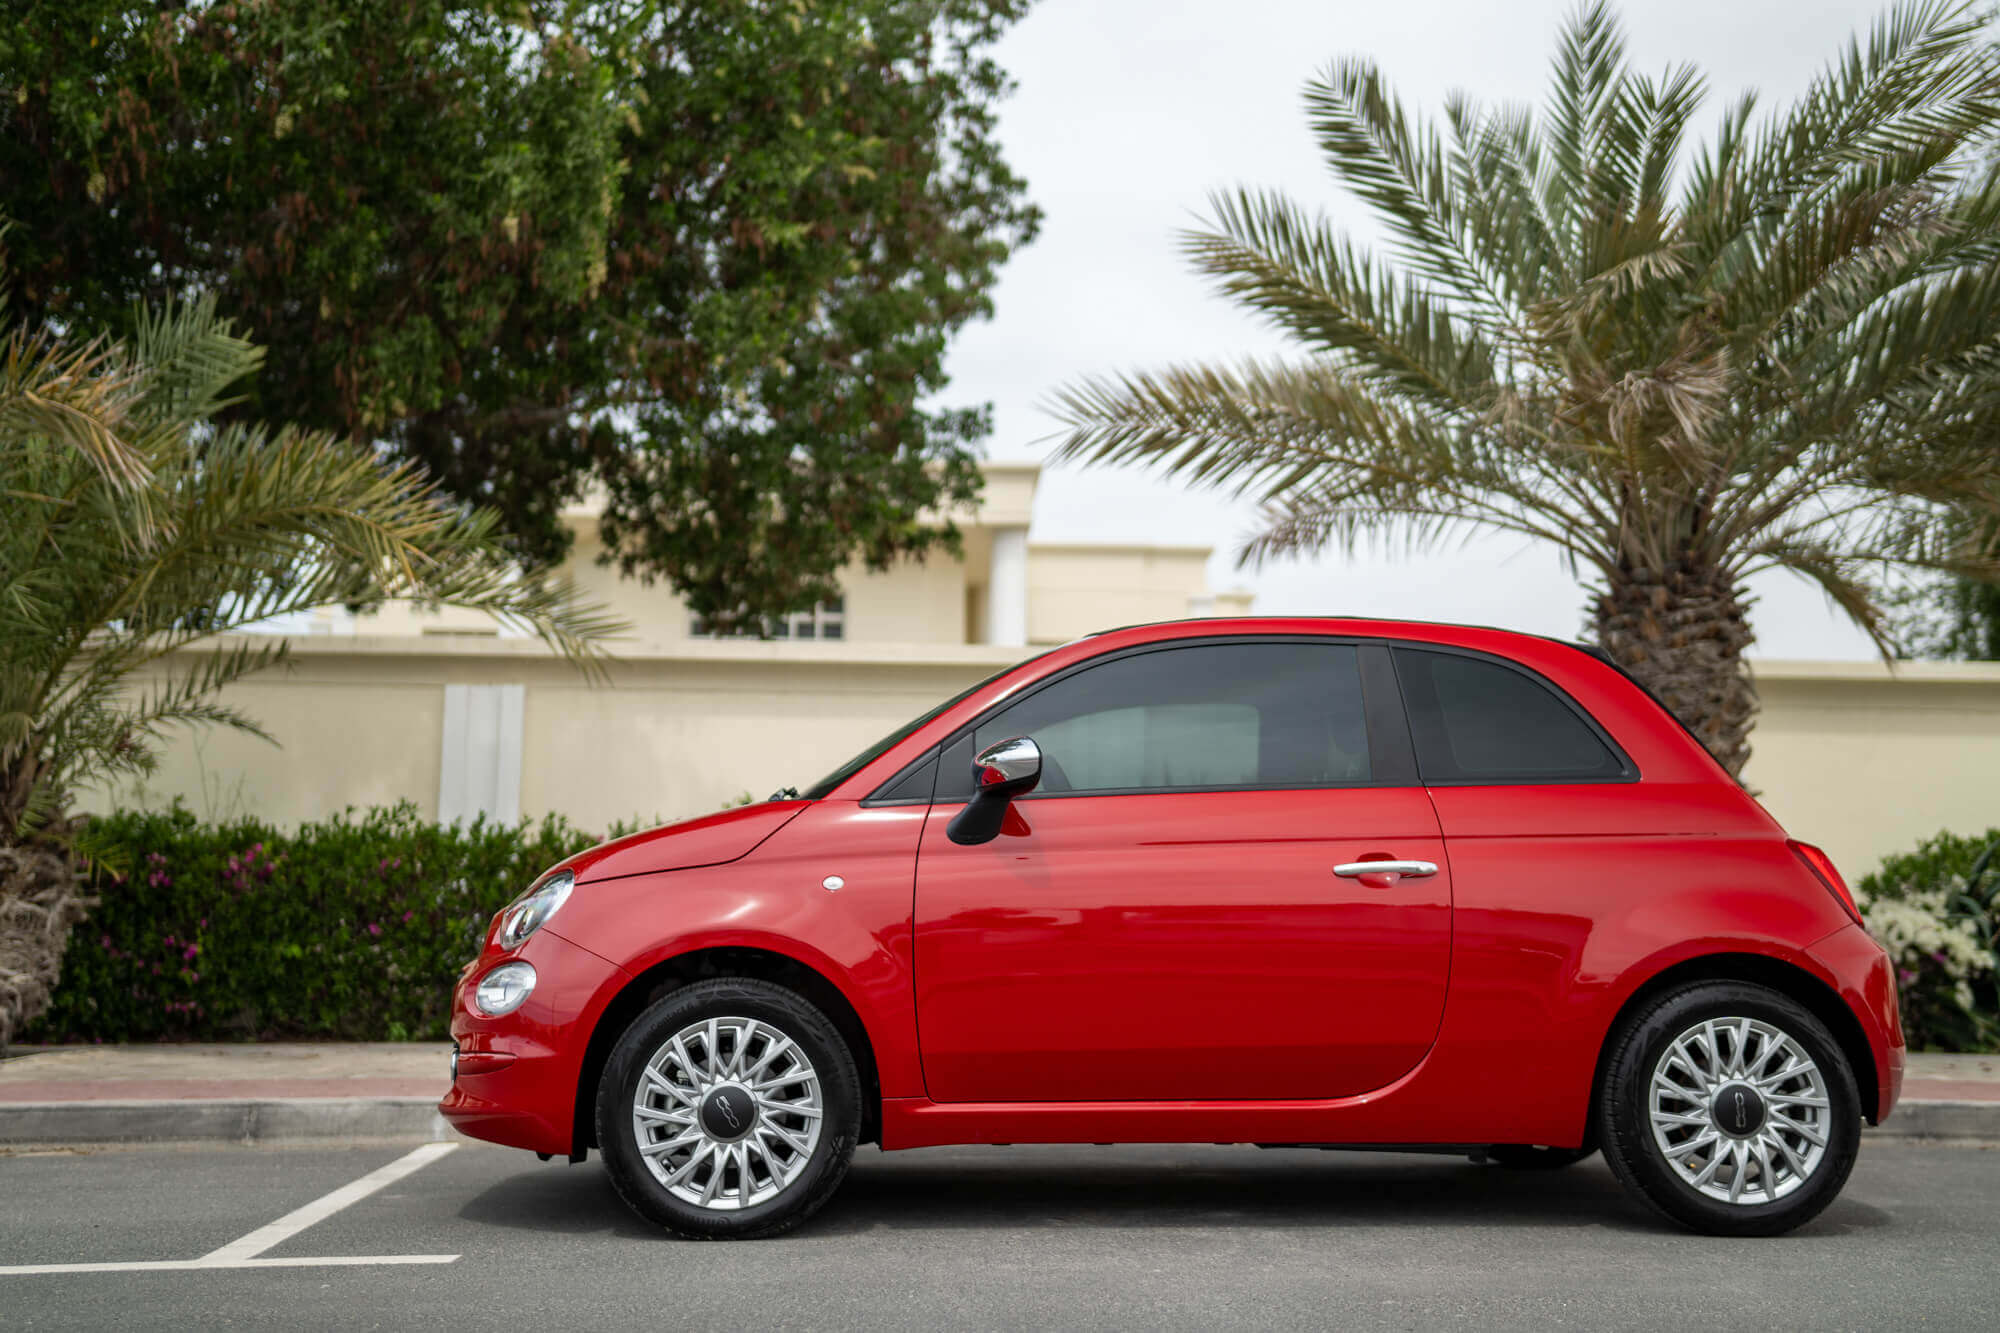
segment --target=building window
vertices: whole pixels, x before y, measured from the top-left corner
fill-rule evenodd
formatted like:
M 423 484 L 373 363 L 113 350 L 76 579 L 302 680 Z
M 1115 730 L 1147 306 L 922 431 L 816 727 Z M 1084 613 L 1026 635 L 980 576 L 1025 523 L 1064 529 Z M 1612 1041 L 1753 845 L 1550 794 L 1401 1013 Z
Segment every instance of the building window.
M 762 635 L 750 629 L 742 629 L 725 636 L 714 631 L 703 617 L 693 616 L 690 622 L 690 636 L 700 638 L 735 637 L 786 640 L 844 640 L 844 597 L 836 596 L 807 610 L 765 620 Z

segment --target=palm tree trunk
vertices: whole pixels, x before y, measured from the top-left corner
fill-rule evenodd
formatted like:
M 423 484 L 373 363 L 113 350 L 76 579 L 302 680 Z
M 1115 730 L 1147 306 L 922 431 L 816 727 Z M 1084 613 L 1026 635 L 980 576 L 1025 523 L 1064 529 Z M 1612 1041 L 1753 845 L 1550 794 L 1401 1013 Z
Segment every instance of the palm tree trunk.
M 44 846 L 0 845 L 0 1054 L 19 1031 L 47 1009 L 72 928 L 95 900 L 81 896 L 78 869 L 70 853 Z
M 1610 657 L 1647 687 L 1686 725 L 1728 771 L 1739 779 L 1750 754 L 1748 735 L 1759 703 L 1742 656 L 1754 638 L 1745 609 L 1746 596 L 1723 571 L 1702 564 L 1679 562 L 1665 570 L 1619 570 L 1592 606 L 1596 642 Z

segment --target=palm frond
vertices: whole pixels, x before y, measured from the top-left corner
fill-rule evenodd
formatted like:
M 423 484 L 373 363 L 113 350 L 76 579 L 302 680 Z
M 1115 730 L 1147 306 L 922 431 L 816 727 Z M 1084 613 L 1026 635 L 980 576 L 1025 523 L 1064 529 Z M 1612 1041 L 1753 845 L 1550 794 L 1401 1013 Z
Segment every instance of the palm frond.
M 118 441 L 143 464 L 144 472 L 121 474 L 99 466 L 104 450 L 63 437 L 32 405 L 0 417 L 0 492 L 8 496 L 9 522 L 0 526 L 0 836 L 19 830 L 36 813 L 60 809 L 80 786 L 117 773 L 146 771 L 169 727 L 201 723 L 264 734 L 224 693 L 238 680 L 284 660 L 283 639 L 248 639 L 187 659 L 189 647 L 282 615 L 323 606 L 405 599 L 477 610 L 540 636 L 596 680 L 605 674 L 606 640 L 626 627 L 545 570 L 522 569 L 509 554 L 492 516 L 449 505 L 420 472 L 323 433 L 208 420 L 258 355 L 217 318 L 212 303 L 195 302 L 142 316 L 130 347 L 93 346 L 78 354 L 56 338 L 8 335 L 21 360 L 60 369 L 53 379 L 92 420 L 116 423 Z
M 1454 95 L 1435 129 L 1407 110 L 1370 62 L 1338 61 L 1306 89 L 1310 124 L 1333 177 L 1378 216 L 1389 244 L 1373 255 L 1291 198 L 1247 188 L 1214 197 L 1213 224 L 1186 238 L 1192 265 L 1231 299 L 1284 331 L 1303 352 L 1293 364 L 1193 365 L 1083 380 L 1055 396 L 1060 458 L 1145 466 L 1264 503 L 1246 558 L 1260 559 L 1398 534 L 1425 542 L 1472 524 L 1549 542 L 1611 583 L 1684 584 L 1708 598 L 1757 568 L 1782 567 L 1812 581 L 1883 645 L 1882 570 L 1906 568 L 1994 571 L 1987 556 L 1952 547 L 1952 534 L 1993 530 L 2000 504 L 2000 218 L 2000 61 L 1977 6 L 1952 0 L 1916 0 L 1895 7 L 1838 55 L 1795 102 L 1763 112 L 1750 94 L 1728 102 L 1707 144 L 1688 142 L 1707 84 L 1692 67 L 1636 75 L 1609 5 L 1590 2 L 1564 23 L 1540 111 L 1488 108 Z

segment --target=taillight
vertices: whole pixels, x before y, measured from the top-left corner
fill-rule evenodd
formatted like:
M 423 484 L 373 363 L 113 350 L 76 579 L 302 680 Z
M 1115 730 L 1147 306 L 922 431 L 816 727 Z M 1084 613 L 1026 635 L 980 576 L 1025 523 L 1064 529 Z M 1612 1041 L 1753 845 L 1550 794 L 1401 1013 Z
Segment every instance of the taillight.
M 1791 839 L 1787 844 L 1857 924 L 1862 924 L 1862 916 L 1847 885 L 1827 854 L 1817 847 Z

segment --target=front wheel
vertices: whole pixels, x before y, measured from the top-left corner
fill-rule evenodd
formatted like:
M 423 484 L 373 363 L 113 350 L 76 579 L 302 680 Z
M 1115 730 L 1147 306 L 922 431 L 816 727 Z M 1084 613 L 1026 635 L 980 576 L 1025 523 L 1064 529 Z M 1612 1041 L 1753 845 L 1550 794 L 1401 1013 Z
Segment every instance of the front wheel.
M 1745 983 L 1700 983 L 1665 994 L 1615 1037 L 1597 1110 L 1602 1151 L 1621 1182 L 1669 1217 L 1695 1230 L 1718 1235 L 1773 1235 L 1789 1231 L 1814 1217 L 1840 1193 L 1858 1153 L 1861 1113 L 1855 1078 L 1841 1049 L 1821 1022 L 1789 996 Z
M 621 1196 L 641 1216 L 682 1236 L 696 1239 L 761 1238 L 791 1230 L 822 1206 L 844 1178 L 855 1146 L 860 1117 L 859 1081 L 851 1054 L 832 1024 L 804 998 L 780 986 L 754 979 L 716 979 L 675 989 L 639 1016 L 620 1038 L 606 1064 L 595 1105 L 598 1138 L 611 1180 Z

